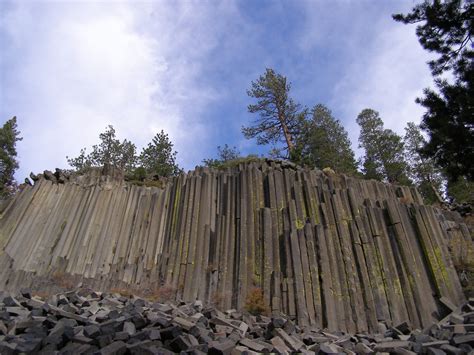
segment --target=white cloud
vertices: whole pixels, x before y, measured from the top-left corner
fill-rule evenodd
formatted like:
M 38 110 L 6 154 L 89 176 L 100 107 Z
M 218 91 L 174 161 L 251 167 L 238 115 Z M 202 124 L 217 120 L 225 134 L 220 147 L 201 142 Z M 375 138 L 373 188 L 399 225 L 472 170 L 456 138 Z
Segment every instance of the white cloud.
M 21 181 L 29 172 L 66 166 L 65 155 L 76 156 L 81 148 L 97 143 L 99 133 L 109 124 L 114 125 L 120 138 L 128 138 L 140 147 L 146 144 L 159 130 L 164 129 L 175 144 L 180 164 L 189 168 L 215 152 L 215 145 L 236 145 L 245 153 L 258 150 L 253 140 L 241 142 L 240 127 L 251 119 L 244 106 L 249 102 L 244 92 L 265 66 L 285 68 L 287 74 L 308 100 L 319 100 L 318 93 L 326 91 L 324 100 L 349 129 L 351 140 L 357 146 L 358 128 L 354 120 L 362 108 L 369 107 L 378 110 L 388 127 L 402 133 L 406 121 L 421 119 L 422 109 L 413 101 L 432 80 L 426 64 L 428 55 L 418 44 L 413 28 L 391 21 L 392 7 L 405 7 L 399 12 L 405 12 L 412 4 L 397 2 L 376 6 L 369 2 L 302 2 L 294 5 L 296 10 L 303 10 L 305 16 L 298 23 L 274 10 L 272 6 L 248 5 L 244 10 L 229 0 L 220 2 L 181 1 L 129 2 L 0 2 L 0 114 L 3 120 L 17 114 L 24 140 L 18 144 L 20 167 L 17 177 Z M 276 15 L 274 22 L 266 22 L 254 15 Z M 283 39 L 290 41 L 288 47 L 280 48 Z M 285 25 L 296 31 L 288 35 Z M 294 53 L 286 51 L 294 46 Z
M 355 53 L 351 64 L 343 70 L 343 74 L 338 84 L 333 91 L 331 106 L 338 106 L 343 113 L 344 119 L 354 146 L 356 146 L 359 133 L 359 128 L 355 121 L 357 114 L 365 108 L 371 108 L 379 112 L 384 122 L 385 126 L 403 135 L 406 123 L 410 121 L 420 122 L 423 112 L 423 108 L 415 102 L 415 98 L 422 96 L 423 89 L 432 85 L 432 78 L 426 62 L 430 59 L 429 54 L 420 47 L 414 32 L 414 28 L 396 23 L 388 25 L 382 21 L 373 27 L 379 34 L 373 42 L 366 43 L 366 46 Z
M 20 181 L 31 171 L 37 172 L 47 168 L 66 167 L 65 155 L 76 156 L 80 148 L 97 143 L 98 135 L 109 124 L 115 125 L 119 138 L 128 138 L 143 147 L 159 130 L 164 129 L 175 143 L 181 163 L 187 166 L 201 158 L 199 145 L 195 137 L 206 140 L 206 133 L 198 118 L 200 113 L 220 95 L 211 88 L 201 86 L 199 79 L 202 69 L 201 61 L 217 43 L 215 28 L 208 29 L 205 24 L 212 23 L 213 15 L 206 6 L 185 2 L 174 7 L 172 2 L 138 3 L 88 3 L 10 3 L 0 17 L 0 32 L 9 40 L 2 45 L 2 50 L 11 54 L 1 65 L 2 89 L 0 100 L 3 120 L 17 114 L 24 140 L 18 144 L 20 167 L 17 177 Z

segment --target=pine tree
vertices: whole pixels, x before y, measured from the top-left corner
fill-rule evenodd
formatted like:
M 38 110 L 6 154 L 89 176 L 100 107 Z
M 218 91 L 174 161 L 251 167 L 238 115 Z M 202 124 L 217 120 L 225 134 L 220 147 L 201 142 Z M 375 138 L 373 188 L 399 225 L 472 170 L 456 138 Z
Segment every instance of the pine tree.
M 0 198 L 3 199 L 10 197 L 16 190 L 16 183 L 14 178 L 14 174 L 19 165 L 17 159 L 16 142 L 21 140 L 20 133 L 17 128 L 17 118 L 15 117 L 7 121 L 0 130 Z
M 470 180 L 474 179 L 474 119 L 474 54 L 472 36 L 474 32 L 474 2 L 467 0 L 434 0 L 430 1 L 426 0 L 416 6 L 406 15 L 400 14 L 392 15 L 395 20 L 407 24 L 417 23 L 416 33 L 423 48 L 439 56 L 428 63 L 434 77 L 438 92 L 425 88 L 424 97 L 415 100 L 426 109 L 421 126 L 428 134 L 429 139 L 422 150 L 425 155 L 433 158 L 438 165 L 445 171 L 451 183 L 455 183 L 458 178 Z M 448 71 L 454 80 L 450 82 L 440 76 Z
M 474 181 L 470 181 L 464 177 L 460 177 L 455 181 L 447 181 L 447 194 L 449 199 L 451 203 L 463 204 L 464 203 L 470 204 L 471 206 L 474 205 Z
M 250 126 L 246 127 L 242 127 L 242 132 L 247 139 L 256 138 L 259 145 L 274 144 L 281 142 L 286 143 L 287 158 L 293 158 L 295 144 L 294 137 L 297 133 L 303 118 L 306 116 L 306 110 L 302 109 L 293 99 L 289 97 L 289 93 L 291 86 L 287 81 L 286 77 L 276 73 L 273 69 L 266 69 L 265 75 L 260 76 L 258 80 L 251 83 L 251 88 L 246 92 L 251 97 L 257 99 L 257 103 L 248 106 L 249 113 L 259 113 L 259 118 Z
M 444 178 L 441 169 L 438 168 L 432 158 L 426 157 L 421 154 L 421 150 L 425 146 L 426 141 L 422 134 L 419 126 L 410 121 L 405 129 L 404 143 L 406 160 L 409 165 L 409 177 L 417 186 L 421 194 L 427 203 L 442 203 L 442 186 L 444 182 Z
M 156 134 L 151 143 L 143 149 L 138 159 L 141 167 L 145 169 L 146 173 L 162 177 L 168 177 L 176 175 L 182 171 L 176 163 L 176 158 L 177 152 L 173 150 L 173 144 L 166 133 L 162 130 L 160 133 Z
M 334 118 L 330 110 L 322 104 L 318 104 L 313 109 L 311 113 L 312 119 L 305 122 L 304 127 L 297 140 L 302 157 L 302 162 L 310 166 L 322 169 L 328 167 L 339 173 L 354 175 L 357 173 L 357 165 L 347 132 L 338 120 Z
M 357 122 L 361 128 L 359 139 L 359 147 L 365 149 L 365 155 L 363 159 L 363 172 L 366 178 L 371 179 L 375 179 L 392 183 L 407 184 L 411 184 L 407 175 L 408 167 L 404 157 L 404 147 L 402 138 L 390 129 L 384 129 L 383 121 L 380 117 L 378 112 L 371 109 L 365 109 L 357 116 Z
M 225 144 L 224 147 L 219 146 L 217 147 L 218 153 L 218 158 L 216 159 L 212 158 L 208 159 L 203 159 L 203 162 L 205 166 L 210 167 L 217 168 L 221 167 L 224 163 L 241 158 L 240 153 L 236 147 L 231 147 L 227 145 L 229 144 Z
M 135 145 L 126 139 L 121 142 L 116 138 L 116 132 L 112 125 L 109 125 L 104 132 L 99 135 L 100 143 L 92 147 L 92 152 L 86 156 L 86 149 L 82 148 L 79 156 L 75 158 L 66 157 L 69 165 L 76 169 L 76 171 L 83 171 L 93 167 L 102 167 L 107 171 L 112 168 L 120 169 L 124 172 L 130 172 L 135 168 L 136 162 L 136 149 Z

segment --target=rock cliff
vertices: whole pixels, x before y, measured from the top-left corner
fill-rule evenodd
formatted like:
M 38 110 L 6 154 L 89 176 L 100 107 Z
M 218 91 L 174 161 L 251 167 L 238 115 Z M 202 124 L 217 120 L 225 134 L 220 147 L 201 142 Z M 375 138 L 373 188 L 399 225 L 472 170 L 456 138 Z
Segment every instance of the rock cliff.
M 88 284 L 97 289 L 126 288 L 145 291 L 167 288 L 175 297 L 188 301 L 199 300 L 218 303 L 221 308 L 242 308 L 252 288 L 261 287 L 266 302 L 274 314 L 281 312 L 297 320 L 300 325 L 311 325 L 355 333 L 377 330 L 380 321 L 395 325 L 407 321 L 414 327 L 425 326 L 443 315 L 445 303 L 460 304 L 464 299 L 448 245 L 455 238 L 458 248 L 473 244 L 468 230 L 459 215 L 424 205 L 417 191 L 413 189 L 304 169 L 283 162 L 264 161 L 244 164 L 222 171 L 201 168 L 171 179 L 160 188 L 133 185 L 116 176 L 103 176 L 94 171 L 88 175 L 56 178 L 51 174 L 46 174 L 17 194 L 0 217 L 0 289 L 16 291 L 21 287 L 46 287 L 47 281 L 59 277 Z

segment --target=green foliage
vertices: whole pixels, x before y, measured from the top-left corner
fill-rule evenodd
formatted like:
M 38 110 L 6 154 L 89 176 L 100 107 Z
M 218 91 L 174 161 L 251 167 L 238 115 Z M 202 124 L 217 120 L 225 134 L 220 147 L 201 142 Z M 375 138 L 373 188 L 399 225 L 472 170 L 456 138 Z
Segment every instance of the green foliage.
M 182 171 L 176 163 L 176 158 L 177 152 L 173 150 L 173 145 L 166 133 L 162 130 L 160 133 L 156 134 L 151 143 L 149 143 L 147 147 L 143 149 L 138 159 L 140 166 L 144 168 L 147 174 L 166 177 L 177 175 Z
M 7 121 L 0 130 L 0 198 L 3 199 L 10 197 L 15 191 L 17 186 L 14 178 L 14 174 L 19 165 L 17 159 L 16 142 L 21 140 L 20 133 L 17 129 L 17 118 L 15 117 Z
M 474 55 L 472 37 L 474 30 L 474 5 L 472 1 L 454 0 L 443 1 L 435 0 L 424 2 L 415 6 L 408 15 L 398 14 L 393 16 L 395 20 L 407 24 L 419 23 L 416 30 L 420 43 L 426 50 L 438 54 L 438 58 L 428 62 L 435 80 L 438 92 L 428 89 L 424 90 L 424 97 L 418 98 L 417 102 L 426 108 L 421 127 L 428 133 L 429 139 L 422 151 L 427 157 L 432 157 L 435 161 L 446 173 L 449 179 L 453 182 L 464 177 L 471 181 L 474 179 L 474 120 Z M 439 76 L 446 72 L 451 72 L 454 82 L 450 83 Z
M 261 288 L 254 288 L 250 290 L 250 291 L 246 299 L 245 305 L 244 309 L 250 313 L 250 314 L 255 315 L 265 315 L 269 314 L 269 306 L 265 302 L 263 292 Z
M 116 168 L 124 172 L 127 176 L 128 181 L 143 182 L 148 175 L 163 177 L 167 177 L 175 175 L 182 172 L 176 163 L 176 153 L 173 149 L 173 145 L 168 136 L 163 130 L 155 136 L 150 144 L 142 150 L 141 154 L 137 158 L 135 145 L 126 139 L 121 142 L 116 138 L 115 130 L 110 124 L 104 133 L 99 134 L 100 142 L 98 145 L 93 145 L 91 154 L 86 154 L 86 148 L 81 149 L 80 155 L 75 158 L 66 157 L 69 164 L 78 172 L 83 172 L 92 167 Z
M 365 154 L 363 161 L 363 173 L 367 179 L 374 179 L 391 183 L 410 184 L 407 174 L 408 172 L 408 166 L 404 158 L 404 147 L 402 138 L 390 129 L 384 129 L 383 122 L 378 112 L 371 109 L 365 109 L 357 116 L 357 122 L 361 128 L 359 139 L 359 147 L 364 148 Z
M 135 169 L 127 176 L 129 180 L 136 181 L 143 181 L 146 179 L 147 175 L 146 169 L 144 167 L 140 166 Z
M 224 170 L 228 168 L 238 167 L 241 164 L 247 164 L 253 162 L 257 162 L 262 160 L 262 158 L 260 158 L 256 155 L 251 154 L 245 157 L 240 157 L 240 156 L 234 159 L 223 160 L 217 159 L 207 159 L 203 160 L 203 162 L 206 166 L 220 170 Z
M 240 153 L 236 147 L 229 147 L 228 144 L 225 144 L 224 147 L 219 146 L 217 147 L 218 153 L 218 158 L 216 159 L 212 158 L 208 159 L 202 159 L 205 166 L 213 168 L 219 168 L 227 162 L 241 158 Z
M 301 108 L 294 100 L 289 97 L 289 93 L 291 86 L 287 81 L 286 77 L 276 73 L 273 69 L 267 68 L 265 74 L 261 76 L 255 81 L 251 82 L 251 88 L 246 92 L 249 96 L 256 99 L 258 103 L 247 106 L 250 113 L 259 113 L 259 118 L 250 126 L 246 127 L 242 127 L 242 132 L 247 139 L 256 138 L 259 145 L 274 144 L 281 142 L 286 143 L 287 158 L 294 148 L 294 137 L 300 129 L 300 124 L 302 120 L 306 115 L 306 110 Z
M 411 24 L 418 23 L 416 31 L 420 43 L 426 50 L 440 54 L 439 58 L 432 60 L 428 63 L 433 75 L 437 76 L 447 71 L 452 71 L 456 74 L 466 70 L 468 66 L 473 54 L 471 37 L 473 32 L 474 5 L 472 1 L 458 0 L 444 0 L 446 1 L 434 0 L 432 1 L 426 0 L 420 4 L 416 5 L 408 15 L 398 14 L 393 15 L 394 20 L 407 24 Z
M 460 204 L 465 203 L 474 204 L 474 182 L 467 179 L 463 177 L 459 177 L 456 181 L 451 181 L 453 180 L 448 181 L 447 188 L 447 193 L 449 198 L 451 202 L 454 202 Z
M 116 168 L 126 172 L 132 171 L 136 164 L 136 149 L 135 145 L 126 139 L 121 142 L 116 138 L 114 126 L 109 125 L 104 132 L 99 135 L 100 142 L 99 145 L 94 145 L 90 154 L 86 155 L 86 149 L 82 148 L 79 156 L 75 158 L 66 157 L 69 164 L 71 166 L 77 171 L 84 171 L 92 167 Z
M 433 159 L 422 155 L 421 151 L 426 143 L 426 141 L 421 132 L 420 127 L 412 122 L 409 122 L 405 130 L 404 142 L 405 148 L 405 156 L 409 166 L 409 177 L 417 186 L 426 203 L 430 203 L 441 202 L 442 187 L 444 178 L 441 171 L 436 165 Z
M 317 104 L 312 111 L 312 119 L 304 122 L 302 131 L 298 137 L 298 141 L 294 161 L 299 155 L 301 158 L 301 162 L 312 167 L 317 167 L 321 169 L 328 167 L 339 173 L 354 175 L 357 173 L 357 165 L 347 132 L 338 120 L 334 118 L 330 110 L 322 104 Z
M 466 176 L 472 181 L 474 177 L 474 135 L 474 82 L 470 82 L 468 86 L 461 85 L 458 79 L 454 85 L 449 84 L 445 81 L 438 81 L 439 95 L 430 89 L 425 89 L 425 98 L 416 100 L 428 110 L 423 117 L 422 128 L 427 131 L 430 139 L 423 149 L 425 155 L 434 158 L 437 164 L 445 170 L 451 180 L 455 181 L 460 177 Z M 474 69 L 471 74 L 474 79 Z

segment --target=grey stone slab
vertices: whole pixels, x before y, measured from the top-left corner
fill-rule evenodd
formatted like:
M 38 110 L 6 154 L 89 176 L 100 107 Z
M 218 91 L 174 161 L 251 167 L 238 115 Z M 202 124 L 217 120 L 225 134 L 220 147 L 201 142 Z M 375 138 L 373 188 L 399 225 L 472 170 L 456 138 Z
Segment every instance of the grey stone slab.
M 239 343 L 244 346 L 254 351 L 260 352 L 260 353 L 264 352 L 266 353 L 271 351 L 271 346 L 261 344 L 257 342 L 247 338 L 244 338 L 239 340 Z
M 474 333 L 469 333 L 471 334 L 462 335 L 458 335 L 453 337 L 453 340 L 454 344 L 458 345 L 471 342 L 474 342 Z
M 128 333 L 129 336 L 133 336 L 136 332 L 136 328 L 134 323 L 133 322 L 126 321 L 123 325 L 123 331 L 127 333 Z
M 211 344 L 209 344 L 209 354 L 226 355 L 230 355 L 232 351 L 235 347 L 236 346 L 235 342 L 234 342 L 230 340 L 225 340 L 223 341 L 216 341 Z
M 464 354 L 464 351 L 456 347 L 449 344 L 444 344 L 446 345 L 443 345 L 439 348 L 442 350 L 446 353 L 452 355 L 460 355 Z
M 127 346 L 124 342 L 120 341 L 116 341 L 104 347 L 100 350 L 100 354 L 103 355 L 120 355 L 125 354 L 127 350 Z
M 302 348 L 304 347 L 304 343 L 300 340 L 293 336 L 291 336 L 282 329 L 278 328 L 277 328 L 273 331 L 275 336 L 279 336 L 292 351 L 298 351 Z
M 407 341 L 397 340 L 396 341 L 392 341 L 384 342 L 379 343 L 374 346 L 374 350 L 377 351 L 383 352 L 384 351 L 391 351 L 397 348 L 404 348 L 409 349 L 411 346 L 411 342 Z
M 429 346 L 426 350 L 426 353 L 430 355 L 446 355 L 446 352 L 438 348 L 430 347 Z

